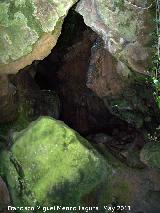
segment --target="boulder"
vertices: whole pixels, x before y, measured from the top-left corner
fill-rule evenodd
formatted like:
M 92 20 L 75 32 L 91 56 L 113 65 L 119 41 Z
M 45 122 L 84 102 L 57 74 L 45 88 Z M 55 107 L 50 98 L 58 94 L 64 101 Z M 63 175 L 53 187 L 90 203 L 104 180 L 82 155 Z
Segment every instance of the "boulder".
M 12 1 L 0 1 L 0 25 L 1 29 L 0 34 L 0 74 L 12 74 L 17 72 L 21 69 L 30 64 L 35 60 L 41 60 L 49 54 L 51 50 L 55 45 L 60 34 L 64 18 L 70 8 L 77 0 L 64 0 L 58 2 L 54 0 L 49 1 L 37 0 L 30 0 L 32 1 L 24 0 L 14 0 Z
M 133 72 L 123 63 L 115 58 L 108 50 L 104 48 L 103 43 L 101 39 L 97 39 L 92 46 L 91 53 L 89 61 L 88 68 L 86 75 L 86 83 L 87 87 L 91 89 L 98 97 L 104 101 L 105 107 L 109 110 L 111 114 L 116 116 L 137 128 L 140 128 L 154 120 L 155 123 L 158 122 L 158 118 L 159 114 L 155 101 L 153 94 L 153 90 L 152 86 L 147 83 L 145 77 L 138 74 L 137 75 Z
M 151 54 L 152 50 L 151 45 L 151 39 L 150 32 L 152 32 L 155 26 L 154 23 L 155 13 L 151 12 L 154 10 L 155 4 L 153 1 L 147 0 L 138 1 L 126 0 L 117 1 L 107 0 L 81 0 L 78 4 L 77 11 L 83 16 L 85 23 L 89 26 L 95 31 L 102 37 L 106 47 L 112 55 L 113 55 L 119 60 L 130 68 L 130 69 L 140 73 L 147 74 L 148 65 L 151 60 Z
M 70 206 L 74 206 L 85 203 L 89 194 L 94 192 L 94 191 L 105 179 L 106 175 L 109 175 L 109 165 L 107 166 L 104 160 L 92 147 L 88 142 L 77 133 L 65 125 L 63 122 L 55 120 L 49 117 L 40 117 L 39 119 L 31 123 L 27 128 L 20 132 L 14 133 L 13 138 L 14 143 L 10 150 L 1 152 L 1 174 L 6 178 L 13 202 L 13 206 L 32 206 L 36 208 L 36 206 L 52 206 L 57 205 Z M 40 208 L 37 212 L 43 212 Z
M 102 38 L 102 42 L 99 38 L 93 45 L 91 51 L 90 61 L 87 74 L 87 86 L 103 100 L 107 109 L 114 115 L 127 122 L 137 128 L 142 128 L 149 123 L 158 123 L 159 114 L 153 95 L 154 92 L 151 85 L 146 82 L 146 78 L 151 74 L 147 71 L 149 66 L 151 66 L 153 48 L 152 45 L 152 36 L 149 35 L 154 29 L 154 2 L 148 0 L 146 1 L 128 1 L 94 0 L 96 1 L 88 0 L 81 0 L 77 5 L 76 11 L 82 15 L 85 23 L 95 31 Z

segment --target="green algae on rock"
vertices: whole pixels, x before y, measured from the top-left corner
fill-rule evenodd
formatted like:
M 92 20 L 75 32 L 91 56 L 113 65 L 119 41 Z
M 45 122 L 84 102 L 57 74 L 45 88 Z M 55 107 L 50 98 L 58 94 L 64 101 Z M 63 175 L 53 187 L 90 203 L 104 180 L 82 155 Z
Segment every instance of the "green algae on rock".
M 14 143 L 10 151 L 4 151 L 1 155 L 1 172 L 7 181 L 14 205 L 24 205 L 35 206 L 37 203 L 42 206 L 63 205 L 77 205 L 84 202 L 83 198 L 92 192 L 98 185 L 104 181 L 107 173 L 106 164 L 103 158 L 90 146 L 86 140 L 73 130 L 66 126 L 63 122 L 55 120 L 49 117 L 41 117 L 36 121 L 32 122 L 25 130 L 14 134 L 13 138 Z
M 141 161 L 147 165 L 148 166 L 153 168 L 157 168 L 160 169 L 160 143 L 158 142 L 154 142 L 146 144 L 142 150 L 140 155 L 141 157 Z
M 53 0 L 47 1 L 39 0 L 17 0 L 7 1 L 2 0 L 0 3 L 0 73 L 15 73 L 19 70 L 30 64 L 35 60 L 40 60 L 47 56 L 55 45 L 60 34 L 63 20 L 71 6 L 77 1 L 75 0 L 63 0 L 59 1 Z

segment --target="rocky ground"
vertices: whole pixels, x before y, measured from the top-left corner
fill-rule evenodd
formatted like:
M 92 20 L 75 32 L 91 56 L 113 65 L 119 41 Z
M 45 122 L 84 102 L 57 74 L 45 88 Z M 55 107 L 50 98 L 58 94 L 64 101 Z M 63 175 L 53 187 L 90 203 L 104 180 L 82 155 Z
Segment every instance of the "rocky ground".
M 100 213 L 111 212 L 111 210 L 105 210 L 103 206 L 115 207 L 119 205 L 125 207 L 120 210 L 116 208 L 113 212 L 136 213 L 160 213 L 160 111 L 155 101 L 154 90 L 150 82 L 151 74 L 148 68 L 152 66 L 152 57 L 154 53 L 151 34 L 155 27 L 154 22 L 154 2 L 148 0 L 134 1 L 89 0 L 71 1 L 67 0 L 59 1 L 13 0 L 14 1 L 0 1 L 0 212 L 4 213 L 9 212 L 6 206 L 11 205 L 15 207 L 15 212 L 43 212 L 42 206 L 98 206 Z M 34 207 L 34 210 L 18 209 L 25 206 Z M 97 212 L 95 209 L 89 212 Z M 68 212 L 74 213 L 73 209 Z M 37 206 L 42 207 L 36 210 Z M 61 208 L 60 213 L 64 212 Z M 81 208 L 80 212 L 84 212 Z

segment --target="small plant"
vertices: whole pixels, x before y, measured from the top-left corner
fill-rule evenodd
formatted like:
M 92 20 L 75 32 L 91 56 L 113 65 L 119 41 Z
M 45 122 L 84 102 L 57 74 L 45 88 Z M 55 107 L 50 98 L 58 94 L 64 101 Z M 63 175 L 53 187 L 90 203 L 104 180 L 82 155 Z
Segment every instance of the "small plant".
M 154 36 L 154 40 L 155 54 L 153 58 L 152 76 L 152 82 L 155 89 L 155 95 L 156 101 L 158 105 L 158 106 L 160 110 L 160 0 L 156 0 L 156 21 L 155 19 L 156 25 L 156 30 L 153 35 Z
M 147 138 L 149 142 L 155 142 L 153 143 L 157 142 L 155 143 L 160 142 L 160 137 L 159 130 L 160 132 L 160 127 L 159 127 L 155 129 L 157 130 L 153 131 L 155 132 L 151 134 L 152 133 L 148 133 L 147 136 Z

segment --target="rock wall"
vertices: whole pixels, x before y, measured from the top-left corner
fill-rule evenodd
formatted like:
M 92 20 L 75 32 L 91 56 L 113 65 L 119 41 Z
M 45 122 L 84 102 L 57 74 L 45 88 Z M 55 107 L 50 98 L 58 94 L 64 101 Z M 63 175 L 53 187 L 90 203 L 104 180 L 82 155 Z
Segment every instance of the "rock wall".
M 146 80 L 151 74 L 148 70 L 151 65 L 153 51 L 151 34 L 155 28 L 154 21 L 155 15 L 154 10 L 155 6 L 153 1 L 125 1 L 127 0 L 116 1 L 106 0 L 108 1 L 99 0 L 95 1 L 89 0 L 81 0 L 78 4 L 76 10 L 84 17 L 84 22 L 96 32 L 102 38 L 102 42 L 99 38 L 94 44 L 91 50 L 90 63 L 88 67 L 87 80 L 87 86 L 101 98 L 110 112 L 131 124 L 137 128 L 142 128 L 146 122 L 152 122 L 152 115 L 157 114 L 158 116 L 158 111 L 154 103 L 153 91 L 149 83 L 148 85 Z

